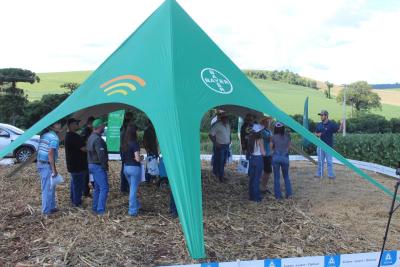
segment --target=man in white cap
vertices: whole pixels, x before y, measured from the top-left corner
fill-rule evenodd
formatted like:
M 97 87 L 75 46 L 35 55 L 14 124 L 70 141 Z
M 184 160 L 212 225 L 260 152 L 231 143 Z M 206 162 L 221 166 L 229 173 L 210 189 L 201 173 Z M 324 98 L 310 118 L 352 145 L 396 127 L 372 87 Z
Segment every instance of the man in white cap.
M 329 120 L 329 114 L 327 110 L 322 110 L 318 114 L 321 118 L 321 122 L 317 124 L 316 128 L 315 133 L 321 140 L 331 147 L 333 147 L 334 137 L 333 139 L 333 134 L 337 133 L 337 132 L 342 130 L 342 122 L 339 127 L 335 122 Z M 336 178 L 335 174 L 333 170 L 333 163 L 332 156 L 328 153 L 327 153 L 319 147 L 317 148 L 318 162 L 318 166 L 317 171 L 315 177 L 322 178 L 324 173 L 324 163 L 326 158 L 328 173 L 328 178 L 332 179 Z

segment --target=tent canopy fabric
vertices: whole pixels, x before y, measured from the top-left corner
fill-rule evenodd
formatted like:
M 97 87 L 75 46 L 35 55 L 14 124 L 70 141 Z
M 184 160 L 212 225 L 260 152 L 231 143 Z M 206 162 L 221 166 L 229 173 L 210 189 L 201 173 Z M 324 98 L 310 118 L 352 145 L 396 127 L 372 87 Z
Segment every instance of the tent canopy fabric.
M 79 118 L 85 120 L 88 116 L 105 114 L 115 110 L 133 106 L 145 112 L 154 124 L 179 216 L 188 249 L 193 258 L 205 258 L 202 206 L 200 148 L 200 122 L 205 113 L 212 108 L 221 107 L 236 114 L 242 115 L 252 110 L 271 115 L 332 155 L 370 182 L 387 193 L 391 192 L 352 164 L 279 109 L 259 91 L 256 87 L 199 27 L 174 0 L 167 0 L 69 97 L 55 109 L 35 124 L 9 146 L 0 152 L 1 158 L 32 136 L 58 120 L 73 113 Z

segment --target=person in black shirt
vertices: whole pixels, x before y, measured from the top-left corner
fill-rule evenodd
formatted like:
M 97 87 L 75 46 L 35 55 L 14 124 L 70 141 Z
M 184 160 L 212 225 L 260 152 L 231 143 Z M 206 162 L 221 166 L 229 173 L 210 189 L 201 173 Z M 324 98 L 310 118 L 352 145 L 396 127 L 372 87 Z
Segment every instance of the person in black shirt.
M 148 122 L 147 120 L 148 125 L 143 135 L 143 145 L 145 149 L 148 156 L 153 156 L 157 158 L 158 158 L 158 144 L 155 130 L 153 125 L 149 119 Z
M 120 180 L 120 189 L 121 193 L 126 194 L 130 193 L 129 192 L 129 184 L 127 178 L 125 177 L 123 159 L 122 148 L 124 137 L 126 131 L 129 123 L 132 121 L 133 117 L 133 113 L 131 112 L 126 112 L 125 114 L 123 123 L 120 129 L 120 153 L 121 159 L 122 165 L 121 163 Z
M 91 134 L 93 130 L 93 128 L 92 124 L 95 119 L 93 116 L 90 116 L 87 120 L 86 125 L 81 134 L 81 136 L 86 144 L 88 139 Z M 87 197 L 91 197 L 90 193 L 89 180 L 89 172 L 87 171 L 84 179 L 83 190 L 83 196 Z M 94 189 L 94 184 L 92 181 L 92 185 Z
M 129 125 L 126 129 L 122 145 L 122 155 L 124 170 L 124 174 L 128 181 L 130 187 L 129 192 L 129 205 L 128 214 L 131 216 L 137 216 L 140 208 L 140 203 L 137 198 L 137 193 L 141 178 L 140 148 L 137 139 L 137 128 L 133 125 Z
M 87 169 L 88 167 L 85 142 L 82 137 L 76 133 L 79 127 L 79 121 L 73 118 L 69 118 L 67 123 L 68 129 L 65 138 L 65 149 L 67 169 L 71 176 L 70 191 L 70 195 L 71 201 L 74 206 L 79 207 L 82 205 L 82 196 L 85 176 L 87 175 Z

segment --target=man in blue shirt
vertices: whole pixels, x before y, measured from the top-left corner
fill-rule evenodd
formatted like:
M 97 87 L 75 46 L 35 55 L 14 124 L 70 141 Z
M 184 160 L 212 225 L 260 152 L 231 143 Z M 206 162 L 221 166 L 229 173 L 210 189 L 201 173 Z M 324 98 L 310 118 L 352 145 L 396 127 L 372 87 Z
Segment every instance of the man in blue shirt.
M 342 130 L 342 122 L 339 127 L 335 122 L 329 120 L 329 114 L 327 110 L 323 110 L 318 114 L 321 118 L 321 122 L 317 124 L 316 128 L 315 133 L 321 140 L 331 147 L 333 147 L 333 134 L 337 133 L 337 132 Z M 324 151 L 319 147 L 317 148 L 318 162 L 318 166 L 317 171 L 315 177 L 322 178 L 324 173 L 324 163 L 326 158 L 328 173 L 328 178 L 333 179 L 336 177 L 333 168 L 332 156 Z
M 61 129 L 61 122 L 56 122 L 48 128 L 45 132 L 41 134 L 38 150 L 37 157 L 37 168 L 41 178 L 42 204 L 42 214 L 46 216 L 55 212 L 59 210 L 56 208 L 55 191 L 55 187 L 51 186 L 51 179 L 54 179 L 58 174 L 55 164 L 58 158 L 59 140 L 58 133 Z

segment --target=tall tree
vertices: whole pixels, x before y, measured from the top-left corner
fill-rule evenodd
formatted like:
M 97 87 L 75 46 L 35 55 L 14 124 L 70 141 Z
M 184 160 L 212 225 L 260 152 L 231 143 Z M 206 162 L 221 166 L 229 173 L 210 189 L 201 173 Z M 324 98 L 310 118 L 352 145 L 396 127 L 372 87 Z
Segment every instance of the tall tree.
M 68 93 L 71 94 L 80 86 L 80 83 L 72 82 L 66 82 L 59 86 L 62 88 L 67 89 L 71 92 Z
M 325 83 L 327 87 L 327 91 L 326 95 L 328 99 L 331 99 L 331 88 L 333 87 L 333 83 L 331 83 L 328 81 L 325 82 Z
M 25 107 L 28 102 L 27 97 L 24 93 L 23 89 L 17 88 L 17 82 L 23 82 L 34 83 L 40 81 L 39 77 L 33 72 L 29 70 L 20 69 L 16 68 L 8 68 L 4 69 L 0 69 L 0 121 L 11 123 L 15 125 L 18 119 L 23 116 Z
M 381 109 L 382 107 L 380 98 L 378 94 L 372 91 L 372 87 L 365 81 L 358 81 L 351 84 L 347 87 L 346 96 L 346 104 L 355 108 L 357 112 L 364 111 L 368 111 L 372 109 Z M 343 102 L 344 94 L 343 88 L 336 98 L 339 103 Z

